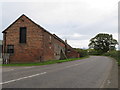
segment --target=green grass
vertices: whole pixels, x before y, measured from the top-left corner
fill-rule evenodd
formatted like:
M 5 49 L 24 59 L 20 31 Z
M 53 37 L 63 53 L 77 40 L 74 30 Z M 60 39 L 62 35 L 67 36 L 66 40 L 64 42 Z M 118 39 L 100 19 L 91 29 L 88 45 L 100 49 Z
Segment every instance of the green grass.
M 0 64 L 0 66 L 35 66 L 46 65 L 50 64 L 61 63 L 71 61 L 84 59 L 90 57 L 88 56 L 80 58 L 74 58 L 61 60 L 54 60 L 41 62 L 33 63 L 23 63 L 9 64 Z

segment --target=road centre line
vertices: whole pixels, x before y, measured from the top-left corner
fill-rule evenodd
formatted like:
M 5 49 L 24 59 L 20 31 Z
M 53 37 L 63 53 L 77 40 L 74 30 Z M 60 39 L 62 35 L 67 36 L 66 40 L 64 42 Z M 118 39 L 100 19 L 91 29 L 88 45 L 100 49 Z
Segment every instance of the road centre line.
M 33 66 L 29 67 L 23 67 L 27 69 L 29 68 L 33 68 Z
M 16 70 L 14 69 L 9 69 L 4 71 L 3 69 L 2 72 L 6 72 Z
M 71 65 L 66 66 L 58 69 L 47 71 L 48 72 L 52 72 L 58 70 L 66 69 L 72 67 L 80 65 L 85 63 L 89 63 L 91 61 L 86 61 L 88 62 L 83 62 Z M 90 60 L 93 61 L 95 60 Z
M 82 64 L 84 63 L 79 63 L 81 64 L 77 64 L 66 66 L 66 68 L 67 68 L 75 66 Z
M 40 73 L 28 76 L 16 79 L 4 82 L 0 83 L 0 85 L 9 83 L 17 81 L 28 78 L 30 78 L 41 75 L 48 73 L 46 72 L 42 72 L 44 73 Z
M 74 66 L 78 66 L 78 65 L 90 62 L 91 61 L 85 61 L 87 62 L 82 62 L 77 64 L 66 66 L 66 68 L 73 67 Z M 90 60 L 93 61 L 95 60 Z
M 21 80 L 25 79 L 30 78 L 41 75 L 48 73 L 46 72 L 42 72 L 44 73 L 40 73 L 28 76 L 20 78 L 7 81 L 0 83 L 0 85 L 9 83 Z M 59 68 L 62 69 L 69 68 L 74 66 L 78 66 L 78 65 L 90 62 L 91 61 L 86 61 L 88 62 L 84 62 L 72 65 L 67 66 L 63 68 Z M 93 61 L 95 60 L 90 60 Z M 59 70 L 58 68 L 57 70 Z

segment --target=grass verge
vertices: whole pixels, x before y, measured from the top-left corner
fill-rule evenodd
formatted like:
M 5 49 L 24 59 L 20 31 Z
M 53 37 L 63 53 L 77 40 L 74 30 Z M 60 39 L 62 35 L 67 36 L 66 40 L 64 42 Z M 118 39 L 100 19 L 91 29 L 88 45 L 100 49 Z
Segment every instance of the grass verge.
M 79 60 L 84 59 L 90 57 L 88 56 L 85 57 L 77 58 L 66 59 L 62 60 L 54 60 L 41 62 L 33 63 L 23 63 L 9 64 L 0 64 L 0 66 L 35 66 L 46 65 L 50 64 L 61 63 L 71 61 Z

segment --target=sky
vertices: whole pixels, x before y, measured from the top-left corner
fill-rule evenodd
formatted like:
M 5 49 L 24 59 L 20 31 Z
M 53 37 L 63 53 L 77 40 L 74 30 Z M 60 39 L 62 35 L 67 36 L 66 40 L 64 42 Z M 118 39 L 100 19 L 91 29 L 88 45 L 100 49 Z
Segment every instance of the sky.
M 30 18 L 35 22 L 53 34 L 55 34 L 64 40 L 67 39 L 68 44 L 75 48 L 88 48 L 89 40 L 95 36 L 99 33 L 105 33 L 112 34 L 114 38 L 118 40 L 118 1 L 120 0 L 25 0 L 0 0 L 0 12 L 3 14 L 0 14 L 0 24 L 2 24 L 2 27 L 0 27 L 0 32 L 1 32 L 11 24 L 19 17 L 23 14 L 24 14 Z M 0 38 L 1 40 L 2 38 L 2 33 L 0 33 Z

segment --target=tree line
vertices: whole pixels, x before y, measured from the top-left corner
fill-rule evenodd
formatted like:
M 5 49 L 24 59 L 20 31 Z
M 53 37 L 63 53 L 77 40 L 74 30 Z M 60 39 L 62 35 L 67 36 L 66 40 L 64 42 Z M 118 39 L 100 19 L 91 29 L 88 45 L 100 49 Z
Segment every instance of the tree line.
M 120 64 L 120 51 L 118 50 L 116 50 L 116 45 L 118 45 L 118 44 L 117 40 L 113 38 L 112 34 L 100 33 L 98 34 L 94 37 L 90 39 L 90 42 L 88 46 L 89 46 L 89 49 L 83 49 L 75 48 L 75 50 L 79 52 L 82 58 L 83 57 L 90 55 L 100 55 L 109 56 L 115 58 L 117 61 L 118 59 L 119 66 Z

